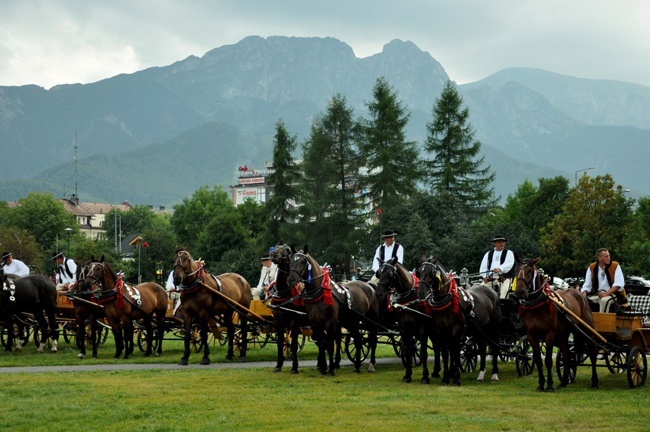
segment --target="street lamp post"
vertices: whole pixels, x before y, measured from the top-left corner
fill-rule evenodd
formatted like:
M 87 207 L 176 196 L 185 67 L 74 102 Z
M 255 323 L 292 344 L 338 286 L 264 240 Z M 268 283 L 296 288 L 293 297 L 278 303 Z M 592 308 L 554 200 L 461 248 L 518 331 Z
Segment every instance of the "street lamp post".
M 67 236 L 67 250 L 66 255 L 69 256 L 70 254 L 70 240 L 71 236 L 72 228 L 65 228 L 65 229 Z
M 591 167 L 586 168 L 575 171 L 575 175 L 574 186 L 577 186 L 578 174 L 578 173 L 590 170 L 594 170 L 595 168 L 595 166 L 591 166 Z

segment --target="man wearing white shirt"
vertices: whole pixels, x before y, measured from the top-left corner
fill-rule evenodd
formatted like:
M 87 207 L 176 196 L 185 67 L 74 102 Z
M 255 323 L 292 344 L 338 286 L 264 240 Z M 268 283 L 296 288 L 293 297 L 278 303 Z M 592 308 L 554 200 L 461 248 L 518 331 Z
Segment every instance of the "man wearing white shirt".
M 607 306 L 614 296 L 618 299 L 618 304 L 623 308 L 627 307 L 627 300 L 624 288 L 624 277 L 619 263 L 615 261 L 611 261 L 611 256 L 608 249 L 602 248 L 597 250 L 597 261 L 591 264 L 587 270 L 584 283 L 581 291 L 591 301 L 599 304 L 599 312 L 607 312 Z
M 377 284 L 379 280 L 377 276 L 377 273 L 382 263 L 389 260 L 394 257 L 396 257 L 398 263 L 403 264 L 404 249 L 402 245 L 398 244 L 395 240 L 398 233 L 392 230 L 388 230 L 383 233 L 382 238 L 384 239 L 384 243 L 377 248 L 373 260 L 372 267 L 374 274 L 369 282 L 375 284 Z
M 10 275 L 14 275 L 17 277 L 23 277 L 29 275 L 30 272 L 28 266 L 21 261 L 13 258 L 12 253 L 10 252 L 5 252 L 1 255 L 4 262 L 3 270 L 5 274 Z
M 76 283 L 76 273 L 77 267 L 76 262 L 72 259 L 65 257 L 62 252 L 55 252 L 51 258 L 57 263 L 57 290 L 64 291 L 70 289 L 70 285 Z
M 263 265 L 261 270 L 260 277 L 257 287 L 252 289 L 253 300 L 264 300 L 266 295 L 266 291 L 268 287 L 275 279 L 277 271 L 277 265 L 273 263 L 270 256 L 265 256 L 261 258 Z
M 510 290 L 514 273 L 515 256 L 513 252 L 505 248 L 507 240 L 504 236 L 498 235 L 493 238 L 494 248 L 485 254 L 481 263 L 479 272 L 483 279 L 483 285 L 490 286 L 500 286 L 500 298 L 506 298 Z

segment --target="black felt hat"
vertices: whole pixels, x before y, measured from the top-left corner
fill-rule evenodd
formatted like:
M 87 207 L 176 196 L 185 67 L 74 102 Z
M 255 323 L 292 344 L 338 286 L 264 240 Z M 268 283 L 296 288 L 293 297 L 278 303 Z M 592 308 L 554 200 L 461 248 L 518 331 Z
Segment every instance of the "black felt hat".
M 496 235 L 492 240 L 492 242 L 502 241 L 507 242 L 507 240 L 504 236 L 500 235 Z
M 63 256 L 63 252 L 55 252 L 52 256 L 52 260 L 53 260 L 61 256 Z
M 386 238 L 395 237 L 399 234 L 396 232 L 391 230 L 387 230 L 383 232 L 382 237 L 382 238 Z

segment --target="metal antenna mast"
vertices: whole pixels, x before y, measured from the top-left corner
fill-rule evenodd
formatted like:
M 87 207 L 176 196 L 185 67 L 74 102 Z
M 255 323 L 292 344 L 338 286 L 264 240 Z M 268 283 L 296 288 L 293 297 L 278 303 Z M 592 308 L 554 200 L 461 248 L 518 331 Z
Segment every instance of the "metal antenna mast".
M 75 129 L 75 136 L 74 155 L 74 159 L 75 181 L 75 196 L 77 199 L 79 198 L 78 193 L 78 145 L 77 132 Z

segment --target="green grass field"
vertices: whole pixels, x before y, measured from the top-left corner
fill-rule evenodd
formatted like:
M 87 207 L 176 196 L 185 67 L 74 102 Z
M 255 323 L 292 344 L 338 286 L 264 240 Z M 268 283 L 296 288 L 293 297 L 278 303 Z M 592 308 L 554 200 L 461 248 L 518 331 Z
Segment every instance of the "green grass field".
M 629 389 L 625 374 L 611 374 L 604 368 L 599 368 L 600 390 L 590 390 L 590 369 L 579 367 L 576 382 L 552 394 L 536 393 L 537 375 L 518 378 L 513 362 L 501 363 L 500 382 L 476 383 L 476 373 L 464 374 L 462 387 L 441 386 L 438 379 L 430 385 L 419 384 L 420 367 L 414 370 L 414 383 L 402 384 L 403 369 L 401 365 L 380 365 L 374 374 L 366 372 L 355 374 L 351 367 L 342 367 L 335 377 L 323 377 L 312 367 L 302 367 L 299 375 L 292 375 L 286 365 L 282 373 L 273 373 L 271 368 L 231 369 L 209 369 L 32 373 L 0 374 L 0 430 L 134 430 L 150 431 L 200 430 L 267 431 L 320 430 L 414 431 L 435 430 L 612 430 L 641 431 L 650 429 L 646 408 L 650 405 L 649 388 Z M 0 368 L 10 366 L 144 363 L 177 363 L 182 355 L 182 344 L 178 341 L 165 341 L 163 357 L 144 358 L 138 350 L 132 360 L 113 360 L 114 348 L 110 336 L 108 342 L 100 347 L 99 359 L 78 359 L 76 349 L 62 342 L 59 353 L 35 354 L 34 344 L 28 344 L 22 353 L 0 353 Z M 263 349 L 256 348 L 249 350 L 248 361 L 272 361 L 276 347 L 268 346 Z M 212 352 L 212 362 L 225 362 L 225 348 L 217 345 Z M 300 356 L 301 360 L 315 358 L 315 347 L 309 341 Z M 380 346 L 380 356 L 394 356 L 390 346 Z M 198 364 L 201 355 L 193 353 L 189 363 Z

